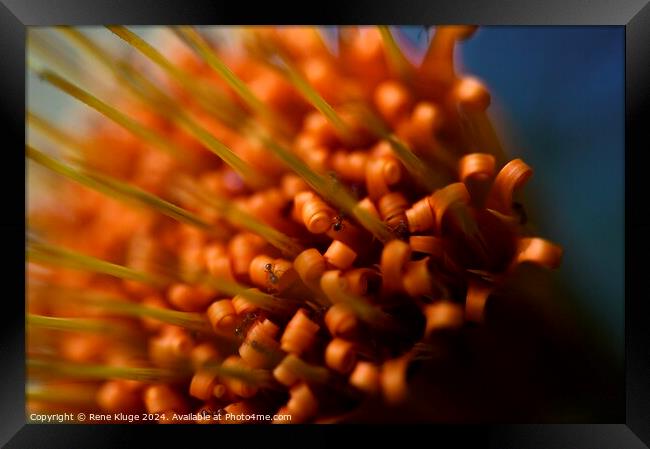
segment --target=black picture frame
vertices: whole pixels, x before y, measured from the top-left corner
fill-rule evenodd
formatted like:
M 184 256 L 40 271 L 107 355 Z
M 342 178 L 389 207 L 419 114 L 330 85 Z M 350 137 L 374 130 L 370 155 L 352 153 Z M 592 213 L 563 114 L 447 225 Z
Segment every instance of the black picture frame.
M 25 136 L 25 47 L 27 26 L 112 24 L 138 25 L 151 24 L 420 24 L 537 25 L 616 25 L 625 27 L 626 133 L 625 163 L 626 343 L 626 422 L 570 425 L 435 426 L 435 430 L 424 432 L 437 441 L 452 441 L 456 447 L 469 442 L 496 448 L 647 448 L 650 443 L 650 335 L 645 321 L 650 315 L 650 305 L 645 293 L 646 254 L 650 253 L 650 221 L 644 214 L 646 156 L 650 147 L 647 129 L 650 92 L 650 5 L 646 0 L 518 0 L 498 1 L 457 0 L 441 3 L 422 0 L 394 1 L 381 4 L 367 0 L 352 3 L 341 0 L 327 2 L 322 8 L 265 2 L 251 6 L 238 2 L 151 0 L 0 0 L 0 72 L 3 156 L 7 169 L 0 179 L 6 196 L 4 213 L 0 215 L 0 226 L 6 263 L 3 270 L 5 282 L 12 288 L 4 295 L 0 345 L 0 366 L 3 372 L 0 387 L 0 443 L 12 448 L 61 447 L 125 447 L 133 445 L 131 438 L 144 431 L 138 426 L 25 425 L 24 304 L 24 258 L 25 200 L 17 193 L 26 173 L 9 168 L 21 166 L 20 148 Z M 305 427 L 289 430 L 271 430 L 266 427 L 253 430 L 258 436 L 277 438 L 279 444 L 305 432 Z M 318 433 L 318 438 L 336 438 L 341 431 L 312 425 L 308 431 Z M 207 429 L 198 430 L 192 425 L 192 442 L 210 438 Z M 386 427 L 374 428 L 360 431 L 364 437 L 384 434 Z M 244 438 L 253 433 L 249 427 L 233 430 L 236 438 Z M 396 441 L 408 442 L 400 432 L 395 433 Z M 152 432 L 166 437 L 167 431 Z M 185 426 L 173 426 L 183 433 Z

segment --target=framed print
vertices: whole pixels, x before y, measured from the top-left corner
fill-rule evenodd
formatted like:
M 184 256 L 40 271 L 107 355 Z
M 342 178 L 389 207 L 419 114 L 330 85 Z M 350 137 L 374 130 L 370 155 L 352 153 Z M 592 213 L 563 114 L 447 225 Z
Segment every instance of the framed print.
M 5 155 L 16 159 L 25 139 L 24 173 L 8 160 L 4 186 L 8 294 L 1 354 L 3 367 L 1 441 L 7 447 L 134 447 L 136 439 L 167 434 L 157 424 L 210 441 L 214 424 L 234 438 L 307 438 L 337 441 L 355 433 L 400 441 L 407 427 L 445 442 L 503 448 L 644 448 L 650 440 L 650 361 L 644 289 L 649 226 L 645 213 L 645 165 L 650 7 L 642 1 L 610 2 L 422 3 L 329 2 L 322 11 L 202 2 L 56 2 L 3 0 L 0 17 Z

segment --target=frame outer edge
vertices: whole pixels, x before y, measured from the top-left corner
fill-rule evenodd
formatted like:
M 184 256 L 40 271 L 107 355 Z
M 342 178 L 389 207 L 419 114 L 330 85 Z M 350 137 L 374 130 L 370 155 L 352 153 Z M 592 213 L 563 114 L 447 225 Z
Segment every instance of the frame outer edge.
M 2 238 L 3 255 L 6 259 L 3 277 L 12 285 L 3 296 L 3 305 L 2 322 L 0 326 L 0 365 L 3 373 L 0 382 L 0 396 L 2 400 L 2 417 L 0 421 L 0 445 L 6 443 L 25 423 L 25 368 L 24 363 L 25 343 L 24 320 L 13 321 L 10 317 L 24 315 L 24 282 L 25 270 L 24 259 L 25 197 L 20 196 L 20 189 L 16 184 L 16 180 L 21 178 L 19 171 L 14 168 L 15 176 L 0 176 L 0 188 L 2 192 L 11 192 L 6 201 L 6 208 L 0 216 L 0 234 Z M 0 105 L 0 119 L 3 124 L 3 165 L 7 170 L 12 171 L 11 167 L 25 167 L 25 159 L 19 149 L 24 143 L 25 124 L 24 120 L 25 102 L 25 64 L 26 28 L 3 3 L 0 7 L 0 42 L 2 42 L 2 56 L 0 60 L 0 87 L 3 93 Z M 22 280 L 22 287 L 13 288 L 16 282 Z
M 626 220 L 628 232 L 625 239 L 626 255 L 626 404 L 626 425 L 646 444 L 650 444 L 650 347 L 647 343 L 648 333 L 647 326 L 644 322 L 650 314 L 650 308 L 647 296 L 642 293 L 646 290 L 647 262 L 642 264 L 638 262 L 647 261 L 647 255 L 650 250 L 650 220 L 644 212 L 643 208 L 630 206 L 647 204 L 647 185 L 645 172 L 647 151 L 650 146 L 647 130 L 650 108 L 650 2 L 630 20 L 626 27 L 626 187 L 627 191 Z

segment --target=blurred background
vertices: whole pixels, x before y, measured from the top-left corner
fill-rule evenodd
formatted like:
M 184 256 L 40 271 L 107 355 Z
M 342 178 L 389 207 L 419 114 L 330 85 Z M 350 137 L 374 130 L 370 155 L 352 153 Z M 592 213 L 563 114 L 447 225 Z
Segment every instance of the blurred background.
M 512 158 L 519 157 L 534 168 L 535 174 L 527 186 L 527 212 L 539 235 L 563 246 L 565 251 L 562 265 L 554 276 L 558 286 L 547 300 L 556 301 L 581 320 L 581 327 L 576 327 L 576 333 L 588 332 L 587 345 L 603 352 L 608 360 L 622 370 L 624 345 L 624 27 L 481 27 L 473 37 L 458 46 L 456 58 L 460 71 L 483 80 L 493 96 L 489 111 L 507 153 Z M 29 109 L 61 122 L 80 127 L 79 115 L 88 111 L 28 73 L 27 96 Z M 392 27 L 400 43 L 413 61 L 421 57 L 433 30 L 422 27 Z M 117 48 L 122 43 L 103 28 L 82 28 L 105 42 L 107 46 Z M 331 43 L 335 42 L 336 27 L 324 27 L 323 31 Z M 36 207 L 38 195 L 36 186 L 30 186 L 30 205 Z M 143 36 L 156 31 L 146 27 L 131 27 Z M 47 35 L 46 30 L 32 29 L 33 33 Z M 603 375 L 618 374 L 617 369 Z
M 520 157 L 534 168 L 535 174 L 527 186 L 529 201 L 535 207 L 529 211 L 541 234 L 565 247 L 565 255 L 558 273 L 579 306 L 603 334 L 603 342 L 622 359 L 624 348 L 624 42 L 624 27 L 481 27 L 472 38 L 460 44 L 456 57 L 462 72 L 483 79 L 492 95 L 490 112 L 503 143 L 511 157 Z M 401 27 L 405 42 L 417 48 L 425 48 L 427 35 L 422 27 Z M 420 52 L 413 52 L 415 60 Z
M 482 29 L 462 47 L 462 61 L 468 73 L 473 73 L 485 80 L 494 96 L 496 123 L 512 155 L 520 156 L 535 167 L 539 176 L 532 178 L 529 189 L 537 207 L 533 218 L 544 234 L 567 248 L 560 273 L 577 299 L 606 336 L 605 341 L 622 359 L 624 347 L 624 29 L 620 27 L 567 27 L 511 28 L 491 27 Z

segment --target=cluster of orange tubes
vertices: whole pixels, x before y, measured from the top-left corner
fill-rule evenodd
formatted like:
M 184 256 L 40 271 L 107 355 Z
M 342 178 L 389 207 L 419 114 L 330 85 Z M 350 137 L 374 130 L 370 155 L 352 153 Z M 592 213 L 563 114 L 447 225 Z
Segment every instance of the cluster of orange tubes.
M 474 33 L 475 27 L 438 27 L 421 64 L 416 66 L 400 55 L 388 28 L 341 27 L 337 51 L 330 51 L 315 28 L 243 28 L 242 48 L 210 47 L 228 69 L 219 72 L 204 54 L 205 48 L 173 38 L 156 46 L 172 69 L 138 59 L 138 64 L 189 117 L 248 167 L 248 175 L 220 158 L 168 111 L 118 88 L 109 104 L 187 153 L 177 158 L 137 134 L 102 117 L 81 143 L 84 168 L 130 185 L 173 204 L 197 217 L 192 224 L 70 182 L 58 184 L 55 206 L 35 209 L 29 224 L 52 245 L 124 268 L 126 273 L 148 273 L 154 280 L 62 265 L 41 258 L 29 261 L 28 333 L 29 381 L 38 388 L 27 398 L 30 410 L 79 410 L 157 414 L 159 422 L 176 422 L 174 414 L 222 411 L 219 421 L 198 419 L 194 422 L 248 422 L 237 415 L 290 415 L 278 423 L 327 422 L 345 415 L 371 396 L 392 405 L 409 399 L 407 369 L 419 349 L 438 333 L 459 332 L 484 320 L 488 296 L 523 262 L 554 268 L 559 264 L 562 250 L 548 241 L 529 235 L 517 198 L 533 171 L 522 159 L 506 160 L 486 116 L 491 96 L 478 80 L 455 73 L 453 61 L 454 46 Z M 242 113 L 234 124 L 211 114 L 193 86 L 199 86 Z M 180 178 L 188 181 L 204 195 L 179 195 Z M 267 143 L 270 139 L 287 149 L 288 156 Z M 83 296 L 104 296 L 103 301 L 83 302 Z M 363 104 L 372 119 L 350 106 Z M 263 129 L 267 140 L 256 139 L 254 129 Z M 51 392 L 72 391 L 67 400 Z M 92 322 L 103 326 L 82 328 L 76 324 Z M 68 329 L 56 328 L 56 323 L 71 323 Z

